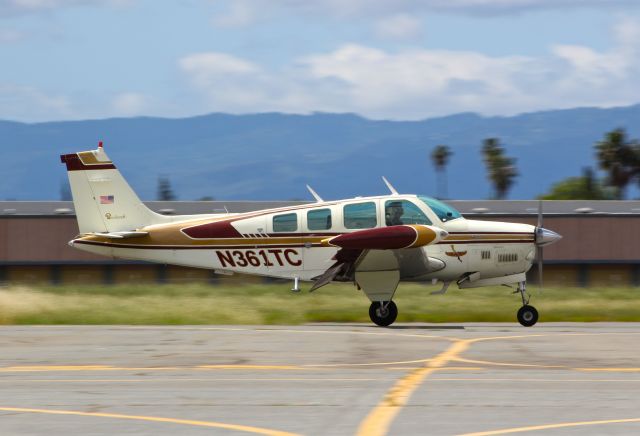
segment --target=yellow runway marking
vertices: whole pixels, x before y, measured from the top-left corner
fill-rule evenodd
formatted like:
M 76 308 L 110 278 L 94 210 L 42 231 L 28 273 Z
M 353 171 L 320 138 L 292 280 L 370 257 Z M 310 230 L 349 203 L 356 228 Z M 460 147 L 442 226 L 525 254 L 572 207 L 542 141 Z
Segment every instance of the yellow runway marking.
M 450 370 L 453 371 L 482 371 L 486 369 L 482 367 L 462 367 L 447 366 L 440 368 L 436 368 L 440 372 L 445 372 Z M 420 368 L 418 367 L 394 367 L 390 368 L 384 368 L 390 371 L 397 370 L 405 370 L 403 371 L 411 370 L 415 370 Z
M 572 422 L 568 423 L 553 424 L 533 426 L 506 429 L 489 431 L 469 433 L 462 434 L 458 436 L 486 436 L 525 432 L 553 429 L 582 426 L 599 425 L 621 423 L 633 423 L 640 422 L 640 418 L 633 418 L 631 419 L 605 420 L 597 421 Z
M 427 363 L 427 366 L 415 369 L 399 380 L 387 393 L 381 402 L 374 408 L 360 425 L 357 432 L 357 436 L 377 436 L 386 434 L 393 420 L 402 408 L 406 404 L 413 393 L 422 382 L 426 378 L 436 370 L 443 367 L 456 356 L 466 350 L 472 341 L 470 340 L 456 340 L 451 346 Z
M 293 365 L 201 365 L 194 368 L 199 369 L 211 369 L 234 370 L 313 370 L 313 368 L 297 366 Z
M 474 360 L 457 357 L 453 359 L 451 359 L 457 362 L 466 363 L 487 365 L 496 366 L 522 367 L 541 368 L 553 368 L 562 369 L 567 368 L 566 366 L 556 365 L 550 365 L 530 364 L 514 363 L 502 362 L 498 362 L 479 360 Z
M 512 335 L 466 339 L 439 337 L 454 342 L 449 348 L 426 363 L 425 367 L 414 369 L 398 381 L 386 394 L 383 399 L 367 416 L 361 423 L 357 432 L 357 436 L 381 436 L 386 435 L 394 419 L 404 405 L 406 405 L 412 394 L 425 379 L 439 369 L 447 370 L 447 363 L 454 361 L 468 363 L 504 366 L 540 367 L 565 369 L 565 366 L 502 363 L 464 359 L 459 357 L 472 343 L 501 340 L 526 339 L 552 336 L 587 336 L 593 334 L 587 333 Z
M 592 372 L 640 372 L 640 368 L 615 368 L 611 367 L 613 368 L 574 368 L 579 371 Z
M 13 366 L 0 368 L 0 372 L 61 372 L 84 371 L 93 371 L 97 372 L 106 371 L 174 371 L 178 370 L 195 369 L 188 367 L 117 367 L 105 365 L 77 365 L 73 366 L 51 365 L 44 365 L 40 366 Z
M 640 379 L 548 379 L 526 378 L 488 378 L 480 377 L 476 378 L 458 377 L 455 378 L 451 377 L 446 378 L 442 377 L 436 377 L 429 380 L 434 382 L 439 381 L 461 381 L 466 382 L 470 381 L 489 382 L 493 382 L 497 381 L 504 382 L 547 382 L 556 383 L 573 382 L 577 383 L 606 382 L 606 383 L 617 382 L 625 383 L 632 382 L 640 382 Z
M 136 420 L 169 423 L 194 426 L 220 428 L 230 430 L 266 435 L 273 436 L 299 436 L 295 434 L 256 427 L 207 421 L 203 421 L 156 417 L 106 413 L 90 412 L 85 412 L 62 410 L 21 408 L 5 407 L 0 407 L 0 411 L 27 413 L 34 413 L 58 415 L 72 415 L 111 418 L 119 419 Z
M 0 383 L 80 383 L 109 383 L 130 382 L 134 383 L 157 382 L 183 382 L 187 381 L 202 382 L 235 382 L 280 381 L 316 381 L 320 382 L 337 381 L 366 381 L 366 382 L 386 380 L 382 378 L 307 378 L 300 377 L 260 378 L 163 378 L 144 378 L 132 379 L 127 379 L 0 379 Z
M 419 359 L 417 360 L 404 361 L 390 362 L 385 362 L 363 363 L 348 363 L 326 364 L 315 364 L 301 365 L 307 367 L 323 368 L 340 367 L 347 367 L 370 366 L 376 366 L 395 365 L 415 363 L 426 363 L 432 359 Z
M 0 368 L 0 372 L 30 372 L 53 371 L 99 371 L 112 370 L 114 367 L 103 365 L 85 365 L 81 366 L 77 365 L 72 366 L 66 365 L 43 365 L 39 366 L 16 366 L 6 367 Z

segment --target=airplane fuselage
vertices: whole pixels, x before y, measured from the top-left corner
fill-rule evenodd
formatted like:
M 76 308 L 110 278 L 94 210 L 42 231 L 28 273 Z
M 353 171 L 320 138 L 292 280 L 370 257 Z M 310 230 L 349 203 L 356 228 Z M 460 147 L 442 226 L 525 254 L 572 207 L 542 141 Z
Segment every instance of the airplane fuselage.
M 309 280 L 322 274 L 333 262 L 339 248 L 325 245 L 322 241 L 335 236 L 368 228 L 380 228 L 389 225 L 385 204 L 398 201 L 415 206 L 418 210 L 411 218 L 399 219 L 399 224 L 414 224 L 418 212 L 422 212 L 428 223 L 448 232 L 448 236 L 434 244 L 405 250 L 421 250 L 428 261 L 413 265 L 409 262 L 401 263 L 400 280 L 426 281 L 435 279 L 445 281 L 458 280 L 466 274 L 475 273 L 474 280 L 504 277 L 524 273 L 530 268 L 535 255 L 535 226 L 523 224 L 469 220 L 459 217 L 444 221 L 429 206 L 414 195 L 394 195 L 325 202 L 246 213 L 203 216 L 140 228 L 148 235 L 135 238 L 112 239 L 96 235 L 81 236 L 71 242 L 74 247 L 106 256 L 212 269 L 221 272 L 253 274 L 276 277 Z M 357 210 L 355 215 L 349 216 L 349 208 Z

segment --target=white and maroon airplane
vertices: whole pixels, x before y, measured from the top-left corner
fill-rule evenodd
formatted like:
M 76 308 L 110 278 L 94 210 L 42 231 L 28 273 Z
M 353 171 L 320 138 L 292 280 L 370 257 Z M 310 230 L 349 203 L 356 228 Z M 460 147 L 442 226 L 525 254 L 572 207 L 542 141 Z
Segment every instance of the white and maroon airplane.
M 517 284 L 523 304 L 516 317 L 523 326 L 532 326 L 538 321 L 538 314 L 525 291 L 526 273 L 531 267 L 538 249 L 561 238 L 559 234 L 536 225 L 467 220 L 452 207 L 429 197 L 399 194 L 386 180 L 390 195 L 325 202 L 312 190 L 316 203 L 236 214 L 231 213 L 199 215 L 167 216 L 154 213 L 143 204 L 108 157 L 100 143 L 97 150 L 61 155 L 61 161 L 66 164 L 80 232 L 69 244 L 73 247 L 111 257 L 213 269 L 221 273 L 235 272 L 294 279 L 294 291 L 299 290 L 299 281 L 313 281 L 312 291 L 333 281 L 352 282 L 371 300 L 369 315 L 374 324 L 387 327 L 397 318 L 397 308 L 392 299 L 400 281 L 443 281 L 442 289 L 435 293 L 444 293 L 452 281 L 462 288 Z

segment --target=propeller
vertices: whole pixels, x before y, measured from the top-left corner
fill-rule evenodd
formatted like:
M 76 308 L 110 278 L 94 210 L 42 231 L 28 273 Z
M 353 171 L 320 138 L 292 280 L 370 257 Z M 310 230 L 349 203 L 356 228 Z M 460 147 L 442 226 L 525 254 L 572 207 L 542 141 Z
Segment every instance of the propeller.
M 538 282 L 539 292 L 542 293 L 543 287 L 543 246 L 537 243 L 536 250 L 537 267 L 538 275 Z M 538 235 L 542 235 L 543 215 L 543 204 L 542 200 L 539 200 L 538 209 L 538 216 L 536 230 L 536 243 L 540 239 Z
M 562 238 L 562 236 L 555 232 L 542 227 L 543 223 L 543 201 L 539 199 L 538 210 L 538 215 L 537 224 L 535 230 L 536 257 L 537 261 L 538 277 L 539 288 L 542 292 L 543 284 L 543 262 L 544 258 L 543 253 L 543 247 L 553 243 Z

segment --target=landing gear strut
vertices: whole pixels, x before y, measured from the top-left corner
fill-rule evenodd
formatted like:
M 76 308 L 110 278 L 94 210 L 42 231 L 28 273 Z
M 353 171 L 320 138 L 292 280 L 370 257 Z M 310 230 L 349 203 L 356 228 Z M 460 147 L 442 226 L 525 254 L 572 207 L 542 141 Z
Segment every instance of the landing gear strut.
M 385 301 L 375 302 L 375 301 L 371 303 L 369 310 L 369 314 L 371 321 L 380 326 L 386 327 L 392 324 L 396 320 L 398 312 L 396 304 L 392 301 Z
M 530 327 L 536 324 L 539 316 L 537 311 L 534 307 L 529 305 L 529 296 L 526 292 L 526 282 L 523 281 L 518 284 L 518 288 L 516 292 L 520 292 L 522 300 L 523 306 L 518 310 L 517 314 L 517 318 L 520 324 L 526 327 Z

